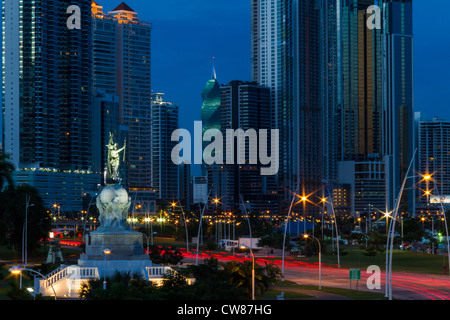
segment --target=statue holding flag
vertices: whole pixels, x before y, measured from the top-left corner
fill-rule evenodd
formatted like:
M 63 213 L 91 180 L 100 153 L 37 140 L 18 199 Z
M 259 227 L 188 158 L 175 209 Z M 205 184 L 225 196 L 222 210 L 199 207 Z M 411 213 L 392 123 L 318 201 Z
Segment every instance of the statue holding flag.
M 110 133 L 110 138 L 109 142 L 107 146 L 108 150 L 107 167 L 106 184 L 114 184 L 119 182 L 118 170 L 120 163 L 120 153 L 126 149 L 126 139 L 124 145 L 121 149 L 118 149 L 118 144 L 114 142 L 112 133 Z M 123 157 L 123 161 L 125 161 L 125 151 Z

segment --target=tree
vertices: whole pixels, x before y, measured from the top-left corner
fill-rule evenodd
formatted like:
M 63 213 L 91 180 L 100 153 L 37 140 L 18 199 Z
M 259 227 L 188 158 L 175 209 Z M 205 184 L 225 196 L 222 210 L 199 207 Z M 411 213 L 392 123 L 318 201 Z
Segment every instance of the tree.
M 0 194 L 0 239 L 4 241 L 7 240 L 17 247 L 21 247 L 25 222 L 26 210 L 27 212 L 27 243 L 28 251 L 32 253 L 36 249 L 40 247 L 40 241 L 46 238 L 51 229 L 51 220 L 49 215 L 43 205 L 43 202 L 36 188 L 26 185 L 21 185 L 17 187 L 10 185 Z M 26 209 L 27 199 L 28 197 L 30 206 Z
M 408 218 L 410 219 L 405 219 L 403 223 L 403 237 L 404 241 L 409 242 L 411 242 L 420 241 L 424 235 L 424 232 L 421 225 L 418 220 L 417 220 L 413 218 Z
M 224 264 L 224 269 L 231 275 L 230 282 L 239 288 L 244 288 L 245 292 L 248 297 L 252 297 L 252 277 L 253 263 L 250 261 L 239 263 L 233 261 Z M 260 294 L 261 295 L 273 285 L 277 280 L 281 278 L 281 273 L 279 269 L 272 264 L 266 264 L 265 267 L 255 264 L 255 295 Z
M 238 300 L 245 299 L 246 296 L 243 288 L 236 287 L 230 280 L 230 275 L 218 261 L 218 260 L 214 258 L 205 259 L 203 264 L 189 266 L 186 270 L 190 276 L 196 279 L 196 280 L 192 287 L 195 294 L 196 299 L 203 300 Z
M 149 256 L 151 261 L 156 264 L 163 264 L 161 265 L 170 264 L 175 265 L 182 261 L 183 257 L 181 251 L 178 249 L 174 247 L 166 247 L 154 246 L 150 246 L 149 249 Z
M 8 161 L 9 159 L 9 155 L 3 154 L 1 155 L 0 156 L 0 191 L 2 191 L 5 186 L 5 183 L 12 186 L 14 185 L 13 177 L 13 173 L 15 169 L 14 165 L 10 162 Z
M 285 232 L 280 229 L 279 228 L 276 232 L 272 232 L 270 233 L 266 236 L 260 239 L 259 243 L 258 241 L 258 246 L 262 247 L 265 246 L 272 248 L 282 249 L 283 247 L 284 237 L 284 233 Z M 289 245 L 290 247 L 289 241 L 290 243 L 290 239 L 289 235 L 286 235 L 286 239 L 285 241 L 288 247 Z

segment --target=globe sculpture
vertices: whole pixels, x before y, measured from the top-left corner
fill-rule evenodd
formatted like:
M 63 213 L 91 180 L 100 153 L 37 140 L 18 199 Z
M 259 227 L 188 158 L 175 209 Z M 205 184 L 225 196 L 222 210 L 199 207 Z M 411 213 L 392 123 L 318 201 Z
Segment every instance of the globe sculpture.
M 96 230 L 101 231 L 118 231 L 128 229 L 125 224 L 131 203 L 130 199 L 126 190 L 120 185 L 117 184 L 113 186 L 106 186 L 97 198 L 97 207 L 100 213 L 99 217 L 100 227 Z

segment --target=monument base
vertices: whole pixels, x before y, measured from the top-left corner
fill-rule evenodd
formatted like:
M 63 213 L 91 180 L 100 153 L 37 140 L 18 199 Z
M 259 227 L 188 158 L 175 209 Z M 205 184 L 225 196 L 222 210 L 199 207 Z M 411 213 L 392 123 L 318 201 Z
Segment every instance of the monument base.
M 143 237 L 142 233 L 128 230 L 122 230 L 120 231 L 94 231 L 87 235 L 85 253 L 80 255 L 78 262 L 78 266 L 83 267 L 97 267 L 101 275 L 111 276 L 115 271 L 135 273 L 141 273 L 145 272 L 145 268 L 153 266 L 152 261 L 150 261 L 148 255 L 144 254 L 143 247 Z M 105 254 L 104 249 L 108 249 L 109 254 Z
M 121 231 L 117 231 L 113 232 L 109 231 L 101 232 L 103 231 L 94 231 L 87 235 L 85 253 L 80 256 L 80 260 L 105 260 L 105 255 L 104 250 L 107 249 L 111 252 L 107 255 L 106 260 L 149 260 L 148 256 L 143 252 L 143 237 L 142 233 L 128 230 Z

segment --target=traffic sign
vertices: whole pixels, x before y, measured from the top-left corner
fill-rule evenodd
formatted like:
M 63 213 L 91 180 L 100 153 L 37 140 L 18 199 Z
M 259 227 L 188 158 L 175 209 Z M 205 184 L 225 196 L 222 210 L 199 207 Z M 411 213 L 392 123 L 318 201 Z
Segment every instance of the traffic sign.
M 352 280 L 361 280 L 361 269 L 360 269 L 352 268 L 354 269 L 350 269 L 349 275 L 349 279 Z

